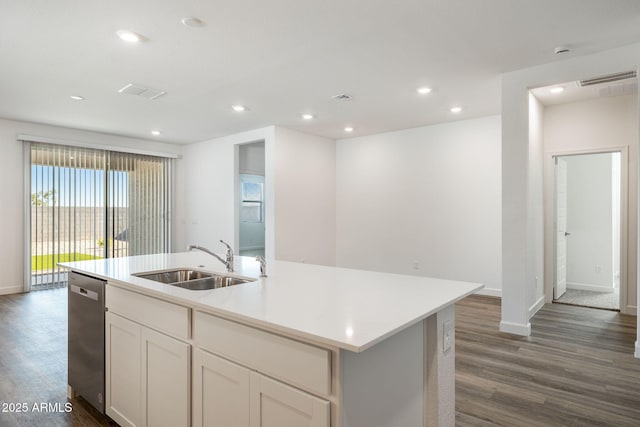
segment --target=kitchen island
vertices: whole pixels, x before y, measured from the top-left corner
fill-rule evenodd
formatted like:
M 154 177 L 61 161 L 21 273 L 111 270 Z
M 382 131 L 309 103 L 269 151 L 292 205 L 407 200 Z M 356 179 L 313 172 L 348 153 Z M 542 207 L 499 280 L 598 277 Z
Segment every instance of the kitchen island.
M 259 278 L 259 264 L 253 258 L 236 257 L 233 275 L 256 280 L 216 290 L 194 291 L 137 277 L 138 273 L 184 268 L 226 274 L 224 266 L 208 254 L 191 252 L 64 263 L 71 270 L 106 280 L 106 398 L 107 414 L 123 425 L 151 425 L 155 422 L 176 425 L 372 427 L 416 427 L 428 425 L 455 425 L 454 303 L 481 288 L 481 284 L 269 260 L 266 278 Z

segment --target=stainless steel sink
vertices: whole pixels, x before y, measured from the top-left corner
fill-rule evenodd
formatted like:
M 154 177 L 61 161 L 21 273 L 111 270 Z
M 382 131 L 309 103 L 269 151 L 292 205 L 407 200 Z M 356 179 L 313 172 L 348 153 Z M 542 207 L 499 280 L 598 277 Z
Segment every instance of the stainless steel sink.
M 171 270 L 156 272 L 151 272 L 132 274 L 135 276 L 159 282 L 168 284 L 193 280 L 196 280 L 204 278 L 212 277 L 212 274 L 196 270 L 186 269 L 177 269 L 175 270 Z
M 205 290 L 221 288 L 254 281 L 255 280 L 244 279 L 235 277 L 217 275 L 202 279 L 176 283 L 171 283 L 176 286 L 191 290 Z
M 257 279 L 250 279 L 212 273 L 189 269 L 175 269 L 162 271 L 137 273 L 134 276 L 167 284 L 191 290 L 207 290 L 221 288 L 254 281 Z

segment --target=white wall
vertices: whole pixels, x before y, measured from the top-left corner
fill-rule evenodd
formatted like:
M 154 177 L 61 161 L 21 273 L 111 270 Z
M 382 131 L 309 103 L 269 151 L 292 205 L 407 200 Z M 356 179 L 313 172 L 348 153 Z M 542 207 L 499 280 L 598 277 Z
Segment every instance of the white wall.
M 628 150 L 628 199 L 627 222 L 628 226 L 627 239 L 627 258 L 621 261 L 625 270 L 627 285 L 621 292 L 626 303 L 620 310 L 628 314 L 635 314 L 637 310 L 637 244 L 638 162 L 638 142 L 639 138 L 638 99 L 635 95 L 598 98 L 586 101 L 547 106 L 544 112 L 545 129 L 544 135 L 547 164 L 545 180 L 552 183 L 551 154 L 589 150 L 618 149 L 622 146 Z M 553 224 L 548 221 L 545 230 L 548 242 L 546 250 L 549 254 L 552 250 Z M 549 260 L 546 275 L 547 288 L 551 290 L 553 279 L 552 273 L 553 264 Z M 545 202 L 550 206 L 553 195 L 553 187 L 547 186 L 545 190 Z
M 17 134 L 23 134 L 100 145 L 119 147 L 127 147 L 161 153 L 181 154 L 181 147 L 176 145 L 91 132 L 52 126 L 0 119 L 0 180 L 2 184 L 0 191 L 0 234 L 4 243 L 0 248 L 0 294 L 22 292 L 24 285 L 24 217 L 24 176 L 23 143 L 17 140 Z
M 439 277 L 483 283 L 490 294 L 499 295 L 501 287 L 500 184 L 500 116 L 450 123 L 337 141 L 337 265 L 346 267 Z
M 310 135 L 284 128 L 275 127 L 275 161 L 274 165 L 275 183 L 275 227 L 276 231 L 275 254 L 277 259 L 327 265 L 336 265 L 336 145 L 334 140 Z
M 528 251 L 537 251 L 537 256 L 543 256 L 542 251 L 535 248 L 535 236 L 528 235 L 528 222 L 533 213 L 528 202 L 529 170 L 532 166 L 529 157 L 529 113 L 528 92 L 530 88 L 546 86 L 557 83 L 572 81 L 628 70 L 637 70 L 640 62 L 640 43 L 591 55 L 577 56 L 522 70 L 516 71 L 502 75 L 502 249 L 503 293 L 501 330 L 524 335 L 530 334 L 529 311 L 526 294 L 531 282 L 530 276 L 536 270 L 528 256 Z M 640 356 L 640 345 L 636 343 L 636 353 Z M 629 179 L 637 180 L 637 176 Z
M 267 258 L 331 265 L 335 264 L 335 141 L 277 127 L 269 127 L 186 146 L 178 168 L 178 186 L 176 209 L 176 250 L 184 250 L 188 244 L 200 244 L 216 251 L 221 251 L 219 239 L 227 241 L 237 250 L 239 241 L 236 210 L 237 168 L 235 161 L 239 144 L 265 140 L 265 186 L 266 190 L 265 215 L 266 238 L 265 249 Z
M 259 141 L 265 141 L 265 152 L 272 150 L 274 131 L 273 126 L 198 143 L 186 145 L 183 150 L 183 158 L 178 161 L 176 180 L 177 184 L 176 199 L 174 252 L 184 251 L 190 243 L 207 247 L 215 252 L 224 252 L 224 248 L 219 240 L 224 240 L 233 246 L 237 253 L 239 241 L 236 231 L 238 222 L 236 215 L 237 205 L 237 189 L 239 145 Z M 269 156 L 265 154 L 265 220 L 266 224 L 273 224 L 273 178 Z M 267 228 L 265 250 L 268 257 L 273 257 L 273 231 Z
M 567 240 L 567 288 L 600 291 L 614 291 L 613 269 L 612 184 L 612 153 L 584 155 L 562 156 L 567 165 L 567 230 L 571 233 Z
M 265 145 L 263 141 L 249 144 L 241 145 L 239 151 L 239 169 L 240 173 L 259 175 L 264 176 L 265 174 Z

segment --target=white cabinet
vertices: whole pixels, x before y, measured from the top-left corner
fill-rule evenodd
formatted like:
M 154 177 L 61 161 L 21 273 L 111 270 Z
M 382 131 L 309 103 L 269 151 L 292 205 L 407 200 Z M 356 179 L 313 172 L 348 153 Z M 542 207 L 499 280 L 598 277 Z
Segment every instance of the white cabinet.
M 140 339 L 141 327 L 137 324 L 114 314 L 108 312 L 105 319 L 106 331 L 105 341 L 106 395 L 106 414 L 123 426 L 143 426 L 142 419 L 141 403 L 142 399 L 141 386 L 141 352 Z
M 146 426 L 168 426 L 177 427 L 190 425 L 190 345 L 142 326 L 141 332 L 142 350 L 142 410 L 147 412 L 143 417 Z
M 107 292 L 107 302 L 109 310 L 106 314 L 105 358 L 106 390 L 106 413 L 121 426 L 170 426 L 190 426 L 190 381 L 191 377 L 190 348 L 189 344 L 122 316 L 128 314 L 125 306 L 120 305 L 118 298 L 131 292 L 110 288 Z M 152 306 L 158 300 L 144 296 Z M 115 293 L 110 299 L 109 292 Z
M 193 402 L 194 417 L 193 415 L 193 427 L 214 426 L 237 427 L 249 427 L 249 398 L 250 370 L 220 358 L 200 349 L 196 349 L 194 353 L 193 370 L 193 383 L 194 387 Z
M 304 343 L 205 313 L 195 311 L 194 317 L 194 328 L 193 333 L 195 344 L 211 352 L 289 384 L 318 395 L 329 395 L 331 391 L 331 352 L 326 349 Z
M 197 348 L 194 355 L 194 391 L 193 404 L 194 412 L 193 423 L 194 427 L 212 427 L 216 426 L 235 427 L 330 427 L 330 402 L 266 377 L 258 373 Z
M 254 372 L 252 371 L 250 389 L 250 427 L 330 427 L 330 403 L 316 397 Z

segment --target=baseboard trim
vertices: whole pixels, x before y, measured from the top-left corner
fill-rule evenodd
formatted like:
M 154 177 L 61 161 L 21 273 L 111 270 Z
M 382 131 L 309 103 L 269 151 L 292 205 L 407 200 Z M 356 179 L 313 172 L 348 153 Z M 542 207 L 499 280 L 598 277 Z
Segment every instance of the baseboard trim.
M 614 288 L 596 285 L 580 283 L 571 282 L 567 282 L 567 289 L 581 290 L 588 291 L 597 292 L 612 293 L 616 290 Z
M 635 346 L 635 351 L 634 355 L 636 359 L 637 358 L 640 359 L 640 341 L 636 341 Z
M 528 321 L 526 324 L 520 324 L 512 322 L 502 321 L 500 323 L 500 331 L 516 335 L 525 336 L 531 336 L 531 325 Z
M 502 294 L 502 293 L 501 289 L 491 288 L 484 288 L 475 293 L 478 295 L 482 295 L 496 297 L 501 298 Z
M 0 295 L 4 295 L 20 293 L 24 292 L 24 291 L 23 287 L 19 286 L 14 286 L 16 287 L 12 287 L 0 288 Z
M 529 319 L 530 319 L 544 306 L 545 302 L 545 298 L 546 297 L 542 296 L 529 308 Z
M 637 305 L 627 305 L 625 309 L 624 309 L 620 311 L 624 314 L 636 316 L 638 315 Z
M 265 249 L 265 247 L 263 246 L 249 246 L 247 247 L 241 247 L 240 246 L 239 251 L 253 250 L 260 249 Z

